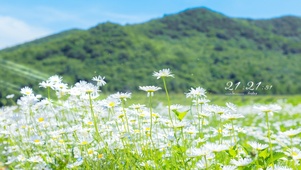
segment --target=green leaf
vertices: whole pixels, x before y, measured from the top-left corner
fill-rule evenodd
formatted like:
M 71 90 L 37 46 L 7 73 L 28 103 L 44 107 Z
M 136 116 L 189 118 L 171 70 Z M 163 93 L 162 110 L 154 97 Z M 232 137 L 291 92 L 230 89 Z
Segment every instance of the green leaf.
M 259 157 L 261 157 L 265 159 L 266 158 L 270 155 L 269 154 L 266 148 L 265 150 L 264 150 L 259 153 Z
M 185 117 L 189 110 L 183 111 L 184 112 L 179 112 L 179 111 L 175 109 L 171 110 L 174 112 L 179 120 L 182 121 L 184 117 Z
M 276 152 L 278 153 L 274 153 L 273 156 L 273 161 L 270 157 L 267 161 L 267 163 L 270 164 L 273 162 L 274 162 L 279 159 L 286 156 L 284 153 Z
M 237 154 L 236 149 L 235 151 L 234 147 L 230 147 L 229 152 L 229 154 L 233 157 L 235 157 Z

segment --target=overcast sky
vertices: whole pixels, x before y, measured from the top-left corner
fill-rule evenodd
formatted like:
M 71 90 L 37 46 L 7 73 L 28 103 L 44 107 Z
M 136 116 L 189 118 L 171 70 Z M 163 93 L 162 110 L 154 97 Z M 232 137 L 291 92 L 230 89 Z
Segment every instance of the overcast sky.
M 170 14 L 179 12 L 188 8 L 194 8 L 203 6 L 231 17 L 249 18 L 256 19 L 264 19 L 278 17 L 288 15 L 301 16 L 301 0 L 0 0 L 0 49 L 12 46 L 66 30 L 74 28 L 87 29 L 100 23 L 108 21 L 121 24 L 129 24 L 145 22 L 154 18 L 159 18 L 166 14 Z

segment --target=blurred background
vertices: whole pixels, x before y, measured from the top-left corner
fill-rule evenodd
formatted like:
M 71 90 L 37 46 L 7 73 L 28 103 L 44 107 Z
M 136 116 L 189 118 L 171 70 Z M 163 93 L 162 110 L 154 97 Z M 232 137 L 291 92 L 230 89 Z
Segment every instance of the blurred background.
M 284 1 L 280 0 L 251 1 L 243 0 L 163 0 L 128 1 L 122 0 L 107 1 L 101 0 L 83 1 L 79 0 L 49 1 L 30 0 L 25 2 L 21 0 L 8 1 L 0 0 L 0 106 L 12 103 L 5 97 L 10 94 L 15 94 L 14 100 L 20 96 L 20 89 L 25 86 L 33 88 L 36 94 L 45 94 L 44 89 L 39 88 L 38 83 L 48 79 L 52 75 L 60 75 L 71 86 L 80 80 L 90 81 L 92 77 L 98 75 L 105 76 L 108 84 L 102 88 L 103 93 L 138 91 L 138 86 L 151 85 L 162 85 L 152 76 L 153 72 L 165 68 L 170 68 L 176 78 L 167 81 L 172 93 L 181 94 L 188 92 L 190 88 L 200 86 L 208 90 L 208 94 L 219 96 L 245 96 L 238 99 L 244 100 L 253 96 L 294 96 L 301 94 L 301 71 L 300 67 L 301 59 L 301 13 L 300 9 L 301 1 L 295 0 Z M 300 99 L 294 98 L 295 103 Z

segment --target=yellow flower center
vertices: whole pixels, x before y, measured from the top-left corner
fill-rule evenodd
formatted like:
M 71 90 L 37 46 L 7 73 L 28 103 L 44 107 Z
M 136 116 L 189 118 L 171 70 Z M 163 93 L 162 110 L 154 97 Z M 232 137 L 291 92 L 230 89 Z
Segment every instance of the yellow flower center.
M 115 103 L 113 102 L 109 102 L 109 106 L 112 107 L 116 106 L 115 105 Z
M 152 117 L 156 117 L 157 119 L 158 115 L 154 113 L 153 113 L 152 112 Z
M 217 114 L 221 115 L 225 112 L 217 112 Z
M 88 149 L 88 154 L 93 154 L 93 150 L 91 148 L 89 151 Z
M 85 145 L 89 143 L 86 141 L 81 142 L 82 145 Z
M 98 154 L 98 158 L 100 159 L 103 158 L 103 154 Z
M 87 88 L 86 93 L 92 93 L 94 91 L 92 89 L 88 89 Z
M 292 154 L 291 152 L 292 156 L 297 156 L 299 154 L 296 152 L 292 152 Z
M 39 143 L 41 141 L 39 139 L 35 139 L 34 141 L 35 143 Z

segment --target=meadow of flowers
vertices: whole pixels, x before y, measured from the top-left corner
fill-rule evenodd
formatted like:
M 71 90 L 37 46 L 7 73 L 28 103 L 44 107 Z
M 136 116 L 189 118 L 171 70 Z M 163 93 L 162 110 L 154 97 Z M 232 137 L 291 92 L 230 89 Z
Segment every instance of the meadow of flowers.
M 25 87 L 21 89 L 22 97 L 18 99 L 16 105 L 3 107 L 0 111 L 0 167 L 12 169 L 147 169 L 219 169 L 227 170 L 242 169 L 273 169 L 278 170 L 301 169 L 300 124 L 301 105 L 294 106 L 284 103 L 238 107 L 234 104 L 226 101 L 224 106 L 212 105 L 206 94 L 206 90 L 200 87 L 188 89 L 186 95 L 187 100 L 191 101 L 191 106 L 184 106 L 179 103 L 175 103 L 169 93 L 166 81 L 174 81 L 174 76 L 168 68 L 153 73 L 154 81 L 162 81 L 162 87 L 149 85 L 136 88 L 144 92 L 148 102 L 128 105 L 132 94 L 128 92 L 118 92 L 102 98 L 101 87 L 106 85 L 105 78 L 100 76 L 93 77 L 92 82 L 81 81 L 71 86 L 63 83 L 62 77 L 56 75 L 39 84 L 41 88 L 45 88 L 48 93 L 45 97 L 35 94 L 31 88 Z M 167 105 L 154 105 L 157 90 L 165 91 Z M 13 98 L 13 94 L 6 97 Z

